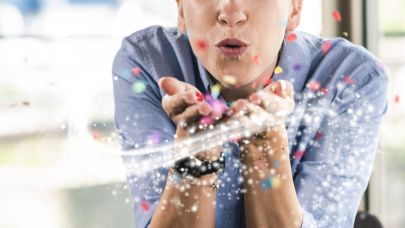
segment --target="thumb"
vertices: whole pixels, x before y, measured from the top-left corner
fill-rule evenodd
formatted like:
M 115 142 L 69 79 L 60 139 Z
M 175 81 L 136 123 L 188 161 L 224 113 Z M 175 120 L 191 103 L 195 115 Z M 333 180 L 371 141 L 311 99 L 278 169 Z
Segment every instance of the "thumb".
M 160 88 L 162 88 L 166 93 L 166 94 L 170 96 L 176 93 L 183 92 L 185 91 L 185 84 L 175 78 L 171 77 L 163 77 L 159 79 L 158 83 Z

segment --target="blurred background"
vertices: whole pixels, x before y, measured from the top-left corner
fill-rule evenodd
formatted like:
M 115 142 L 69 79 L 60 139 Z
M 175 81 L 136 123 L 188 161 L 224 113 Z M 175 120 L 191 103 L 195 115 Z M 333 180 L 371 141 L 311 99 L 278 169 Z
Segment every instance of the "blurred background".
M 117 143 L 113 120 L 113 104 L 111 67 L 113 58 L 120 45 L 122 38 L 137 30 L 156 24 L 175 27 L 177 14 L 175 0 L 0 0 L 0 228 L 38 227 L 48 228 L 98 227 L 134 227 L 131 206 L 131 201 L 125 180 L 125 175 L 117 149 Z M 381 58 L 390 75 L 390 107 L 381 131 L 381 141 L 371 181 L 362 203 L 362 209 L 370 211 L 380 219 L 385 227 L 405 227 L 405 141 L 405 100 L 405 41 L 405 0 L 328 0 L 304 1 L 303 19 L 299 30 L 328 37 L 340 36 L 364 46 Z M 337 20 L 335 11 L 340 13 L 342 20 Z

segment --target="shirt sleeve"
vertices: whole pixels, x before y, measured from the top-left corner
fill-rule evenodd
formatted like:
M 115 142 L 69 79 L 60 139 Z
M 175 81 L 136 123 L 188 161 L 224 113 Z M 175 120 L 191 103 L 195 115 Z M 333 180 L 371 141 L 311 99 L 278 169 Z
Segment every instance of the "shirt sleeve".
M 171 142 L 175 131 L 174 125 L 161 107 L 161 96 L 158 85 L 149 72 L 146 56 L 142 49 L 134 45 L 130 45 L 128 40 L 124 39 L 121 48 L 115 57 L 113 65 L 113 85 L 115 109 L 115 123 L 122 152 L 122 159 L 127 171 L 127 181 L 134 202 L 133 207 L 136 227 L 148 227 L 164 188 L 167 175 L 167 168 L 160 168 L 145 172 L 140 175 L 134 175 L 128 167 L 137 168 L 138 157 L 125 155 L 129 150 Z M 138 68 L 134 74 L 130 71 L 135 68 Z
M 371 173 L 373 164 L 377 150 L 379 126 L 387 109 L 387 96 L 388 78 L 382 69 L 375 69 L 370 73 L 357 77 L 353 77 L 353 84 L 341 83 L 337 85 L 338 91 L 334 99 L 320 125 L 317 136 L 306 148 L 301 161 L 297 166 L 294 181 L 297 195 L 301 206 L 303 218 L 301 228 L 318 227 L 353 227 L 356 214 L 363 194 L 367 186 Z

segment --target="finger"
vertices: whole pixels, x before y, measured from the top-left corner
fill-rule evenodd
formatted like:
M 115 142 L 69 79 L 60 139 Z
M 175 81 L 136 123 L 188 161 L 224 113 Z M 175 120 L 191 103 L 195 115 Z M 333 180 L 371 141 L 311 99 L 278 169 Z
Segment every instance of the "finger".
M 183 128 L 187 126 L 191 123 L 196 122 L 201 116 L 210 114 L 211 110 L 210 106 L 206 103 L 199 103 L 188 107 L 180 114 L 174 117 L 176 125 L 183 127 Z
M 163 77 L 159 79 L 158 83 L 160 88 L 162 88 L 166 93 L 166 94 L 170 96 L 175 94 L 176 93 L 184 92 L 186 89 L 185 83 L 180 81 L 175 78 L 171 77 Z
M 182 93 L 175 94 L 170 96 L 166 95 L 163 97 L 162 102 L 162 106 L 165 112 L 171 117 L 180 113 L 183 112 L 186 107 L 190 105 L 195 103 L 195 96 L 194 98 L 192 94 L 186 92 L 182 92 Z

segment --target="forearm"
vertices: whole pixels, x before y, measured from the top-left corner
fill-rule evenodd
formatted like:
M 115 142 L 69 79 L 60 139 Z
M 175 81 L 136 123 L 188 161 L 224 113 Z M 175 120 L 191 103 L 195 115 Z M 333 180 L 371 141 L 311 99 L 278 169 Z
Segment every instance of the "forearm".
M 288 151 L 288 141 L 284 126 L 276 129 L 267 134 L 267 139 L 245 145 L 245 157 L 243 160 L 246 166 L 244 173 L 245 182 L 244 187 L 246 191 L 244 198 L 246 222 L 246 227 L 300 227 L 302 216 L 298 199 L 295 190 L 291 170 Z M 258 156 L 263 158 L 258 160 Z M 266 150 L 267 147 L 267 151 L 259 151 Z
M 151 227 L 214 227 L 215 221 L 215 209 L 216 193 L 213 187 L 209 186 L 216 174 L 207 175 L 207 176 L 199 179 L 201 185 L 206 185 L 204 186 L 195 186 L 195 184 L 191 182 L 179 180 L 175 181 L 172 180 L 173 176 L 169 172 L 169 176 L 162 196 L 157 206 L 151 222 Z

